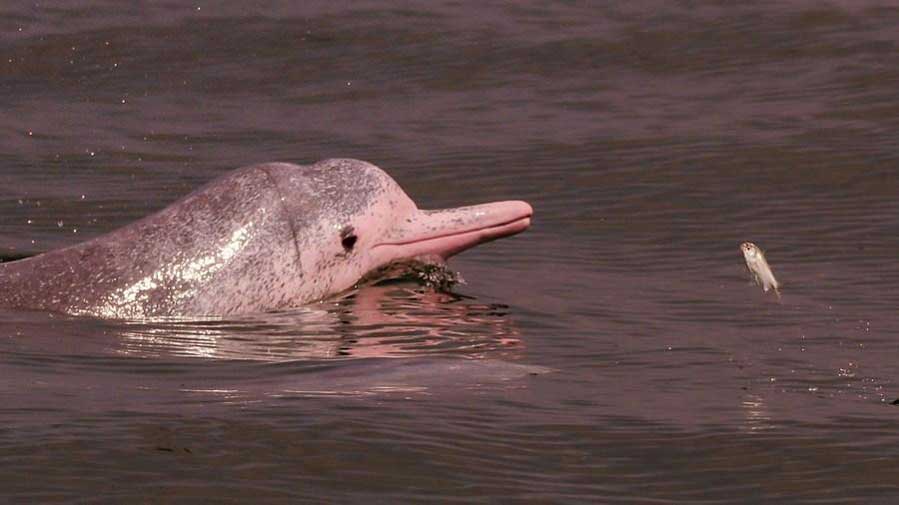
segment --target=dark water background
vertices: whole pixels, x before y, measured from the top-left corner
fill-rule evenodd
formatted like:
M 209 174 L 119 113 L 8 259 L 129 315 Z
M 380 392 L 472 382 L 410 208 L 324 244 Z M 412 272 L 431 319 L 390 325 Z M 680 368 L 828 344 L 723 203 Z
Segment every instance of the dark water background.
M 265 161 L 311 162 L 328 157 L 359 157 L 387 169 L 422 207 L 440 207 L 511 198 L 528 199 L 535 208 L 534 226 L 525 234 L 467 251 L 451 263 L 469 281 L 451 296 L 405 282 L 367 288 L 350 297 L 293 311 L 224 321 L 117 323 L 22 312 L 0 314 L 0 495 L 11 502 L 330 502 L 712 503 L 895 503 L 899 495 L 899 383 L 899 289 L 899 8 L 878 2 L 658 2 L 571 3 L 341 2 L 157 2 L 142 6 L 109 1 L 23 2 L 0 6 L 0 249 L 4 255 L 31 254 L 85 240 L 147 215 L 230 168 Z M 738 245 L 746 239 L 760 244 L 784 286 L 782 303 L 748 283 Z

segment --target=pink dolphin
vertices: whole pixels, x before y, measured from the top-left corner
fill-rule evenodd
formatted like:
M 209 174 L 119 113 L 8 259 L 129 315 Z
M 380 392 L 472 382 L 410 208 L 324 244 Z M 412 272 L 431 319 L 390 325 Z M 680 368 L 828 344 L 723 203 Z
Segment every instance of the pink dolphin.
M 435 211 L 421 210 L 384 171 L 369 163 L 350 159 L 332 159 L 305 166 L 282 163 L 261 164 L 238 169 L 202 187 L 155 214 L 90 241 L 21 260 L 0 264 L 0 307 L 25 308 L 120 319 L 135 319 L 174 316 L 224 315 L 282 309 L 317 301 L 353 287 L 362 277 L 389 264 L 420 257 L 448 257 L 481 243 L 521 232 L 530 225 L 532 206 L 517 200 Z

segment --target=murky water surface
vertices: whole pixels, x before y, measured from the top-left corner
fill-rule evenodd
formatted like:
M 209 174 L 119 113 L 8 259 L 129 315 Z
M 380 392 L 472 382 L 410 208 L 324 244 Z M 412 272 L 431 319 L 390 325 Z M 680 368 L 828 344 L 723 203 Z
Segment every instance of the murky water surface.
M 801 503 L 893 503 L 899 496 L 899 346 L 899 261 L 899 9 L 874 2 L 628 2 L 606 7 L 566 3 L 434 3 L 230 2 L 159 2 L 137 8 L 110 1 L 20 3 L 0 6 L 0 249 L 5 257 L 33 254 L 97 236 L 161 208 L 206 181 L 240 165 L 276 160 L 306 163 L 329 157 L 359 157 L 384 167 L 422 207 L 441 207 L 512 198 L 530 200 L 537 214 L 531 231 L 468 251 L 451 262 L 468 282 L 447 295 L 409 281 L 367 287 L 344 298 L 286 312 L 220 320 L 113 322 L 7 310 L 0 315 L 0 494 L 17 502 L 330 502 Z M 782 286 L 782 301 L 749 283 L 738 244 L 747 240 L 760 244 Z

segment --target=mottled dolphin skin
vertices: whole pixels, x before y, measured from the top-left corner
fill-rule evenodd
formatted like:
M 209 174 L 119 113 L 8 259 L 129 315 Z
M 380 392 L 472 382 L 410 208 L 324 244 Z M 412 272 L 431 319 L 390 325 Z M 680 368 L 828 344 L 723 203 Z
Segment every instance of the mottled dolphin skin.
M 349 159 L 332 159 L 305 166 L 283 163 L 270 163 L 240 168 L 206 185 L 155 214 L 87 242 L 0 265 L 0 307 L 34 309 L 118 319 L 139 319 L 170 316 L 224 315 L 275 310 L 307 304 L 351 288 L 368 273 L 396 261 L 423 256 L 448 257 L 480 243 L 520 232 L 529 227 L 532 210 L 526 202 L 510 201 L 435 211 L 421 210 L 384 171 L 367 162 Z

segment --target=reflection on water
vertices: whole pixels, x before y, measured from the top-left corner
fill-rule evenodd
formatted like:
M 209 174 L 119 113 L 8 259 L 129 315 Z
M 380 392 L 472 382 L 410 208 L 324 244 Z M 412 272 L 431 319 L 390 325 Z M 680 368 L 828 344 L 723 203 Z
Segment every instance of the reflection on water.
M 7 393 L 15 405 L 14 418 L 27 425 L 33 412 L 44 412 L 44 418 L 81 412 L 120 410 L 149 415 L 161 411 L 271 405 L 297 398 L 324 397 L 374 397 L 408 395 L 419 397 L 438 391 L 484 390 L 488 388 L 521 387 L 513 381 L 551 372 L 547 367 L 518 363 L 525 350 L 506 306 L 480 303 L 471 298 L 400 280 L 389 280 L 350 292 L 337 300 L 291 310 L 235 317 L 197 319 L 161 318 L 151 321 L 112 321 L 36 312 L 0 313 L 0 370 L 0 375 L 12 376 L 24 373 L 34 378 Z M 53 333 L 38 337 L 35 327 L 55 328 Z
M 772 419 L 770 414 L 767 410 L 764 398 L 757 394 L 746 394 L 743 398 L 741 404 L 745 417 L 745 421 L 744 428 L 750 432 L 768 429 L 774 427 L 771 423 Z
M 478 358 L 488 356 L 512 359 L 522 351 L 518 331 L 509 319 L 505 306 L 493 304 L 484 305 L 457 295 L 402 283 L 389 282 L 365 287 L 339 300 L 278 312 L 246 316 L 197 320 L 162 318 L 151 321 L 123 322 L 111 344 L 124 355 L 147 357 L 186 356 L 213 358 L 279 361 L 304 359 L 413 357 L 434 354 Z

